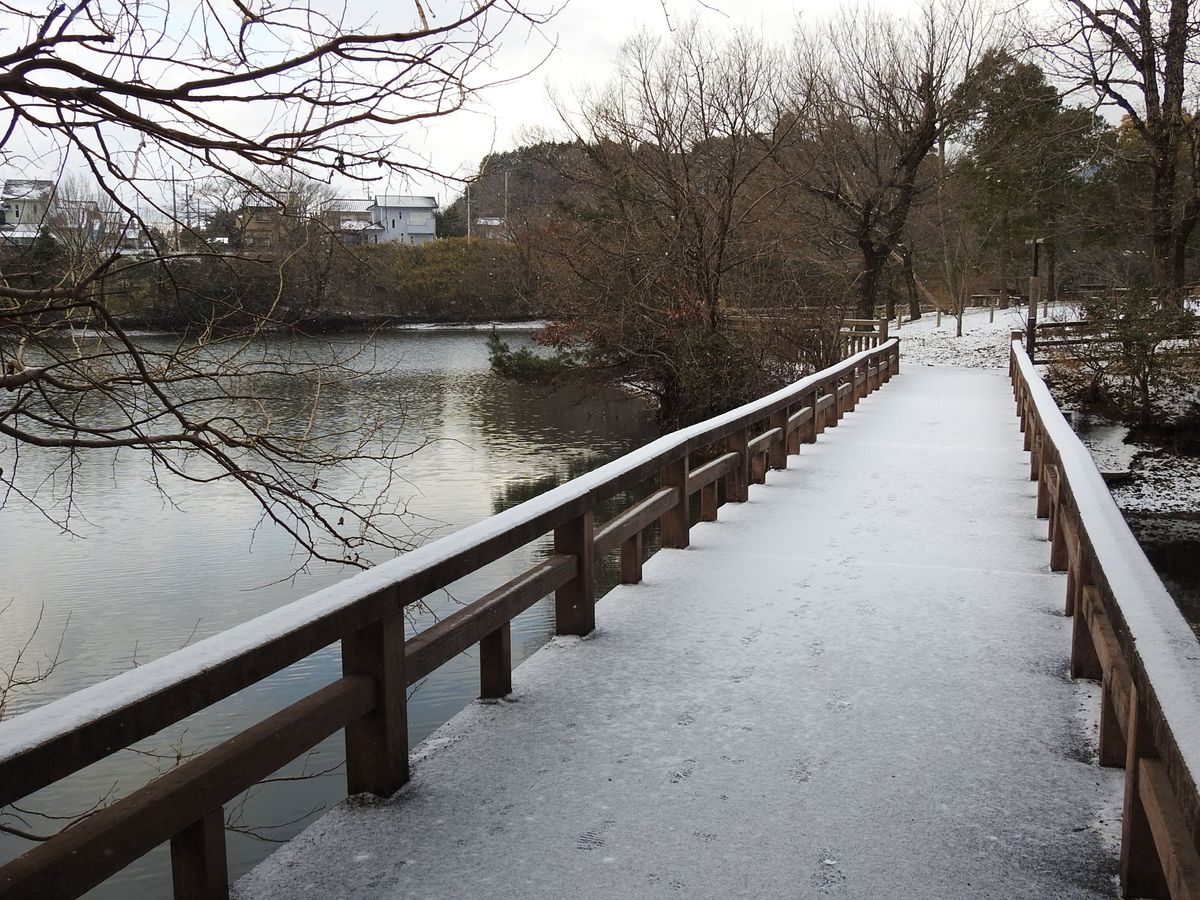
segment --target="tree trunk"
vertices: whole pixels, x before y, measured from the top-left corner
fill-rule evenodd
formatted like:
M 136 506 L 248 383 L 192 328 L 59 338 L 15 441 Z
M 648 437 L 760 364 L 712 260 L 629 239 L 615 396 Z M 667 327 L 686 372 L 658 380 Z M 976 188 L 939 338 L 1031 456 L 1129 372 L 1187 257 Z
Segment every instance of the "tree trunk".
M 877 303 L 887 256 L 887 250 L 880 251 L 872 245 L 868 246 L 860 245 L 863 254 L 864 270 L 860 284 L 859 317 L 865 319 L 875 319 L 875 307 Z
M 1006 209 L 1001 213 L 1000 226 L 1000 236 L 998 265 L 1001 284 L 1000 289 L 1000 309 L 1009 309 L 1010 301 L 1009 289 L 1010 267 L 1009 242 L 1009 221 L 1008 210 Z
M 884 284 L 883 284 L 885 295 L 885 318 L 890 320 L 896 318 L 896 303 L 893 279 L 890 270 L 885 270 Z
M 906 245 L 902 253 L 904 277 L 909 297 L 910 318 L 914 320 L 921 318 L 920 297 L 912 264 L 912 252 Z

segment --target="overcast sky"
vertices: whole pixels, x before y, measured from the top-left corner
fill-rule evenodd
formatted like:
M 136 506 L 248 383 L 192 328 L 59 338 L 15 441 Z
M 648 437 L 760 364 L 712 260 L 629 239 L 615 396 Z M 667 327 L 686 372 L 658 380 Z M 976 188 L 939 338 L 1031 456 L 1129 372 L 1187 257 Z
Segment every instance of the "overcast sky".
M 524 32 L 508 34 L 497 63 L 505 74 L 529 69 L 549 53 L 549 57 L 531 76 L 487 90 L 472 109 L 434 123 L 410 140 L 411 149 L 423 151 L 437 170 L 470 176 L 487 152 L 508 150 L 520 145 L 523 133 L 531 128 L 556 129 L 558 120 L 548 96 L 551 87 L 567 98 L 583 83 L 601 84 L 607 81 L 621 43 L 642 28 L 666 35 L 673 28 L 695 17 L 713 30 L 752 29 L 773 40 L 787 41 L 799 16 L 818 19 L 841 5 L 840 0 L 571 0 L 540 36 L 529 37 Z M 436 193 L 444 206 L 461 191 L 460 185 L 421 180 L 406 188 L 396 178 L 391 185 L 392 192 Z M 911 0 L 894 0 L 877 5 L 886 10 L 913 7 Z
M 568 100 L 581 85 L 607 82 L 621 43 L 642 28 L 664 35 L 693 17 L 714 31 L 749 29 L 772 41 L 789 42 L 798 21 L 818 22 L 846 4 L 871 5 L 882 11 L 904 14 L 919 8 L 921 0 L 876 0 L 872 5 L 855 0 L 570 0 L 539 37 L 513 32 L 507 35 L 496 64 L 504 75 L 530 68 L 549 55 L 536 71 L 514 83 L 488 89 L 473 106 L 410 136 L 409 147 L 425 156 L 435 170 L 466 176 L 473 174 L 484 154 L 517 148 L 528 129 L 555 129 L 561 127 L 548 95 L 551 87 Z M 393 178 L 390 191 L 436 194 L 444 206 L 462 191 L 460 185 L 423 179 L 406 186 Z M 1005 8 L 1025 5 L 1025 13 L 1044 10 L 1052 0 L 981 0 Z M 554 0 L 531 0 L 548 4 Z

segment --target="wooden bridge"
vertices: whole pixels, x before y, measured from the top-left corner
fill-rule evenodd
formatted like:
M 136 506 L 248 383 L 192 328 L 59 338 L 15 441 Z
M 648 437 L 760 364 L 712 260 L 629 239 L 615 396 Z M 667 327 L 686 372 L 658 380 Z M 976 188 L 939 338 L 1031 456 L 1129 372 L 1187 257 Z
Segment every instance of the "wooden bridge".
M 161 843 L 170 841 L 176 898 L 227 898 L 222 805 L 339 729 L 345 732 L 349 792 L 390 799 L 358 799 L 337 808 L 235 886 L 236 897 L 696 896 L 1001 897 L 1200 897 L 1200 648 L 1123 522 L 1089 458 L 1016 341 L 1008 381 L 1000 371 L 925 369 L 899 374 L 900 342 L 891 338 L 749 406 L 668 436 L 534 500 L 216 637 L 0 725 L 0 804 L 12 803 L 339 640 L 344 676 L 0 867 L 0 899 L 77 897 Z M 416 751 L 410 772 L 405 688 L 477 642 L 482 698 Z M 404 607 L 550 532 L 555 552 L 532 569 L 426 631 L 406 638 Z M 560 637 L 513 675 L 508 644 L 511 618 L 552 592 Z M 596 605 L 595 559 L 620 552 L 623 584 Z M 651 480 L 655 487 L 609 522 L 593 521 L 598 502 Z M 658 521 L 665 548 L 643 570 L 643 533 Z

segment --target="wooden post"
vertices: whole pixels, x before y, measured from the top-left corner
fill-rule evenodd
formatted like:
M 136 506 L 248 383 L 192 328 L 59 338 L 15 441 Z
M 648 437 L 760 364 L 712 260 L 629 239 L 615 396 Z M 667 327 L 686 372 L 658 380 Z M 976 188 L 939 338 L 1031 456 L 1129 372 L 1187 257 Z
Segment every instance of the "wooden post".
M 485 699 L 505 697 L 512 692 L 511 632 L 509 621 L 483 637 L 479 642 L 480 654 L 480 697 Z
M 667 548 L 683 549 L 690 545 L 689 529 L 690 525 L 690 499 L 687 489 L 689 473 L 689 462 L 686 452 L 680 459 L 667 465 L 661 476 L 661 486 L 676 488 L 677 505 L 661 517 L 662 547 Z
M 807 434 L 810 426 L 809 423 L 800 423 L 789 431 L 785 425 L 785 455 L 797 455 L 800 453 L 803 436 Z
M 636 584 L 641 582 L 643 575 L 642 569 L 643 561 L 643 532 L 639 531 L 621 544 L 620 555 L 620 575 L 622 584 Z
M 728 437 L 726 443 L 726 451 L 739 453 L 739 459 L 734 469 L 725 476 L 725 494 L 727 502 L 744 502 L 748 500 L 748 489 L 750 474 L 750 461 L 747 447 L 748 437 L 746 429 L 741 429 Z
M 374 679 L 377 692 L 376 705 L 368 714 L 348 724 L 345 729 L 347 784 L 348 794 L 370 793 L 383 797 L 390 796 L 409 780 L 409 774 L 405 660 L 405 622 L 402 610 L 396 609 L 384 618 L 342 638 L 342 666 L 344 676 L 367 675 Z
M 1126 742 L 1113 698 L 1113 690 L 1112 679 L 1117 676 L 1112 668 L 1104 675 L 1102 687 L 1098 745 L 1098 763 L 1104 767 L 1124 767 L 1127 751 Z
M 1076 602 L 1072 620 L 1072 639 L 1070 661 L 1070 674 L 1072 678 L 1080 678 L 1092 680 L 1102 680 L 1103 673 L 1093 637 L 1085 614 L 1083 602 Z M 1077 596 L 1078 600 L 1083 600 L 1082 591 Z
M 1140 701 L 1136 685 L 1130 685 L 1130 705 L 1125 735 L 1127 746 L 1119 871 L 1122 895 L 1126 897 L 1151 898 L 1155 900 L 1169 900 L 1169 891 L 1140 794 L 1138 759 L 1156 757 L 1140 707 Z
M 223 809 L 219 807 L 171 838 L 170 844 L 174 900 L 227 900 L 229 894 Z
M 766 458 L 766 454 L 762 452 L 755 452 L 751 458 L 751 462 L 750 483 L 757 484 L 764 484 L 766 480 L 766 473 L 767 467 Z
M 815 443 L 819 434 L 823 433 L 825 426 L 827 411 L 823 410 L 818 411 L 818 402 L 823 394 L 826 392 L 825 385 L 821 384 L 814 389 L 812 396 L 813 419 L 812 426 L 811 437 L 805 440 L 809 443 Z
M 701 488 L 700 495 L 701 500 L 700 507 L 700 517 L 701 521 L 716 521 L 718 517 L 718 486 L 715 481 Z
M 790 412 L 790 407 L 785 407 L 771 415 L 768 428 L 780 428 L 780 438 L 772 444 L 769 450 L 769 462 L 772 469 L 781 470 L 787 468 L 787 460 L 789 439 L 788 430 L 788 420 Z
M 556 634 L 582 636 L 591 632 L 595 626 L 594 543 L 594 513 L 590 510 L 554 530 L 554 553 L 572 555 L 577 558 L 578 567 L 574 578 L 555 591 Z

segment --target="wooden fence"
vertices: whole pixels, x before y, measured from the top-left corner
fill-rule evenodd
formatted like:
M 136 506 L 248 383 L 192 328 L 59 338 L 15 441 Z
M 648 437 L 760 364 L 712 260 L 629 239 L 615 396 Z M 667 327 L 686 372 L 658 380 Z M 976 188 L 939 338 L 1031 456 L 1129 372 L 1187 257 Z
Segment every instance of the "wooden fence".
M 1099 764 L 1125 768 L 1125 782 L 1119 875 L 1124 897 L 1200 898 L 1200 799 L 1195 778 L 1200 774 L 1200 652 L 1195 637 L 1130 532 L 1090 456 L 1066 422 L 1019 339 L 1011 344 L 1010 371 L 1026 446 L 1031 454 L 1031 479 L 1038 481 L 1037 516 L 1049 519 L 1051 570 L 1067 572 L 1066 613 L 1073 620 L 1070 668 L 1072 676 L 1101 681 Z
M 844 356 L 849 356 L 878 346 L 889 339 L 888 321 L 885 317 L 880 319 L 843 319 L 839 331 L 839 341 Z
M 53 703 L 0 723 L 0 806 L 20 800 L 340 640 L 342 677 L 158 778 L 0 867 L 0 899 L 75 898 L 169 839 L 176 899 L 228 897 L 223 805 L 332 734 L 344 728 L 348 792 L 390 796 L 408 780 L 406 688 L 478 642 L 481 697 L 499 697 L 511 691 L 510 621 L 541 598 L 554 593 L 557 634 L 584 635 L 594 628 L 596 556 L 620 551 L 622 582 L 640 581 L 644 531 L 659 520 L 664 547 L 688 546 L 691 502 L 698 494 L 700 519 L 715 520 L 720 502 L 747 500 L 748 483 L 765 481 L 768 470 L 786 468 L 788 458 L 899 371 L 898 341 L 892 339 L 748 405 L 663 438 L 548 493 L 240 626 Z M 552 533 L 553 555 L 420 634 L 405 639 L 405 607 L 508 553 Z M 599 502 L 653 478 L 661 487 L 600 526 L 593 521 Z

